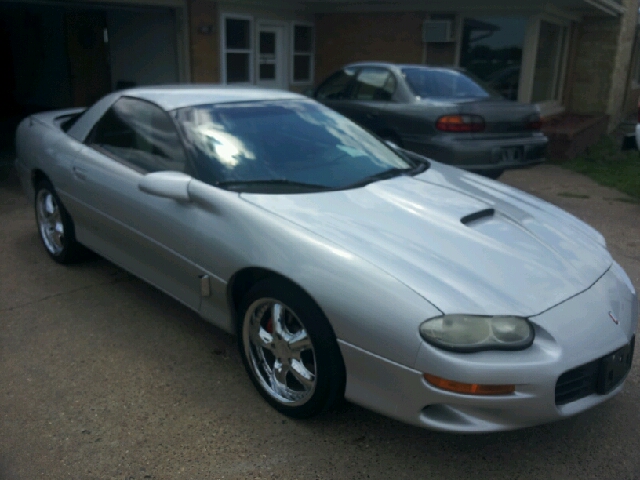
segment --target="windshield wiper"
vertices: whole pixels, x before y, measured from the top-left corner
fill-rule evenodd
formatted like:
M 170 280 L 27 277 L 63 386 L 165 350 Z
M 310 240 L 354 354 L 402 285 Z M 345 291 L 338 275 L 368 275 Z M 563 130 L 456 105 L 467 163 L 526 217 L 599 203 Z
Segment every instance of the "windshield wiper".
M 320 185 L 294 181 L 285 179 L 255 179 L 253 180 L 234 180 L 217 182 L 215 185 L 219 187 L 239 187 L 256 185 L 257 186 L 287 186 L 297 188 L 302 188 L 312 190 L 327 190 L 330 188 L 328 187 Z
M 413 168 L 392 168 L 378 173 L 364 178 L 356 182 L 346 186 L 345 189 L 348 189 L 362 187 L 377 181 L 385 180 L 401 176 L 409 175 L 412 176 L 416 175 L 425 171 L 430 166 L 427 164 L 421 163 Z

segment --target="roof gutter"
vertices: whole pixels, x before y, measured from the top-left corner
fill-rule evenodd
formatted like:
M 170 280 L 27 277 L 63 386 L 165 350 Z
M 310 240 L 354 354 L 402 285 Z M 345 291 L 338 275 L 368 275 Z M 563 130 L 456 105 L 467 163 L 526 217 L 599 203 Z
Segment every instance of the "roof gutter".
M 588 4 L 610 15 L 615 16 L 621 16 L 626 12 L 626 8 L 620 4 L 612 0 L 583 0 Z

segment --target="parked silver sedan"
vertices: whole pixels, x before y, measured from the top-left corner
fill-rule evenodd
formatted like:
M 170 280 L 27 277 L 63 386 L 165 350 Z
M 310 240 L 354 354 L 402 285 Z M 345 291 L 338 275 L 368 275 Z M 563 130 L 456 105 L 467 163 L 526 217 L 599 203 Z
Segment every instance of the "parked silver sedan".
M 508 100 L 458 69 L 420 65 L 399 65 L 381 62 L 360 62 L 345 66 L 325 79 L 313 93 L 314 98 L 385 139 L 401 147 L 444 163 L 449 164 L 493 178 L 498 178 L 504 170 L 535 165 L 544 162 L 548 140 L 541 130 L 540 112 L 537 106 Z
M 611 258 L 601 234 L 565 212 L 531 196 L 485 178 L 386 145 L 349 120 L 310 99 L 295 94 L 254 89 L 199 87 L 138 88 L 108 95 L 88 109 L 41 113 L 25 119 L 18 128 L 16 165 L 25 193 L 34 203 L 38 231 L 48 255 L 61 264 L 77 261 L 88 247 L 180 301 L 223 330 L 236 334 L 246 369 L 257 390 L 278 412 L 301 419 L 332 408 L 342 397 L 402 421 L 439 430 L 477 432 L 511 429 L 557 420 L 591 408 L 619 393 L 631 366 L 638 316 L 638 299 L 629 278 Z

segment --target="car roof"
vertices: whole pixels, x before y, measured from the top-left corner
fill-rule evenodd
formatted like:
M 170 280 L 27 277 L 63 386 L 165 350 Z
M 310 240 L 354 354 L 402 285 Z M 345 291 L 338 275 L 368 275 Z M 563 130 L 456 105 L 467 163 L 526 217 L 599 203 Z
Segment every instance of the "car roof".
M 119 91 L 120 95 L 137 98 L 153 102 L 168 111 L 190 106 L 208 104 L 218 104 L 248 101 L 299 99 L 305 99 L 306 97 L 291 92 L 247 86 L 241 87 L 218 85 L 170 85 L 139 87 Z
M 411 67 L 428 69 L 451 70 L 458 70 L 455 66 L 441 66 L 421 64 L 398 64 L 389 62 L 379 61 L 363 61 L 361 62 L 356 62 L 345 65 L 343 68 L 347 68 L 372 67 L 380 67 L 393 68 L 398 69 Z

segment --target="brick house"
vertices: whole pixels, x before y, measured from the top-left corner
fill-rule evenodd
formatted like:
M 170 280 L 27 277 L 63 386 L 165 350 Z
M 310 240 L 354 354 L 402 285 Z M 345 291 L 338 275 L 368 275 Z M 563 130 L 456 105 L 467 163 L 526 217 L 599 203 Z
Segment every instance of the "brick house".
M 174 82 L 244 83 L 304 91 L 347 62 L 369 60 L 461 66 L 491 84 L 510 98 L 537 103 L 546 117 L 570 113 L 574 117 L 595 119 L 600 128 L 612 127 L 636 107 L 639 91 L 638 0 L 558 0 L 519 2 L 503 0 L 367 0 L 153 0 L 19 1 L 0 2 L 0 55 L 9 58 L 13 53 L 14 61 L 4 60 L 15 72 L 13 95 L 18 103 L 31 102 L 44 109 L 89 102 L 101 94 L 123 85 Z M 59 59 L 43 62 L 42 57 Z
M 278 86 L 295 90 L 304 90 L 347 62 L 369 60 L 461 66 L 490 83 L 511 98 L 538 104 L 546 117 L 565 112 L 608 115 L 611 127 L 636 106 L 640 91 L 638 83 L 638 0 L 560 0 L 523 2 L 458 0 L 422 2 L 408 0 L 356 2 L 342 1 L 252 2 L 216 2 L 209 0 L 188 0 L 190 29 L 191 79 L 196 82 L 209 81 L 226 83 L 243 82 Z

